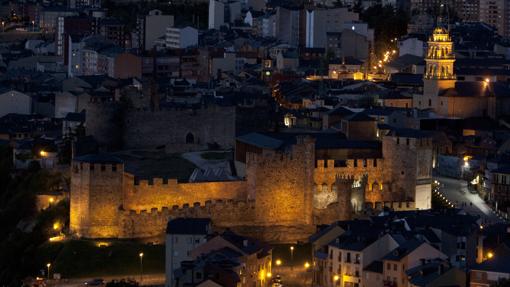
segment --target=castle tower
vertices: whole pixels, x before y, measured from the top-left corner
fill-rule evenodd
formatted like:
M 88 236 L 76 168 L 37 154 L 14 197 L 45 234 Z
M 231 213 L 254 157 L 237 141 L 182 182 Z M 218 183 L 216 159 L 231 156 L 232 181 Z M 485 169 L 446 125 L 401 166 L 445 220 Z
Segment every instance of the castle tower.
M 71 170 L 70 215 L 70 228 L 73 233 L 80 237 L 95 238 L 109 238 L 118 237 L 120 233 L 119 220 L 118 216 L 122 203 L 123 195 L 122 190 L 124 166 L 118 158 L 106 155 L 87 155 L 73 159 Z
M 428 47 L 425 60 L 426 64 L 424 76 L 424 87 L 423 96 L 418 98 L 414 106 L 421 109 L 430 108 L 438 111 L 438 96 L 441 91 L 446 89 L 455 87 L 456 78 L 454 70 L 454 65 L 455 59 L 452 40 L 447 29 L 440 27 L 434 28 L 434 30 L 428 41 Z
M 313 221 L 313 177 L 315 153 L 315 141 L 311 138 L 298 136 L 295 144 L 283 151 L 277 150 L 263 150 L 262 154 L 247 153 L 246 174 L 249 198 L 255 200 L 255 224 L 264 226 L 279 225 L 284 226 L 311 225 Z
M 392 131 L 383 138 L 383 150 L 385 178 L 387 179 L 387 187 L 390 191 L 383 200 L 400 202 L 413 200 L 417 209 L 431 209 L 431 203 L 432 162 L 432 139 L 430 134 L 419 130 L 401 129 L 397 129 Z
M 350 220 L 352 216 L 353 210 L 352 193 L 352 189 L 354 178 L 350 176 L 342 177 L 337 175 L 336 178 L 335 183 L 338 193 L 338 220 Z

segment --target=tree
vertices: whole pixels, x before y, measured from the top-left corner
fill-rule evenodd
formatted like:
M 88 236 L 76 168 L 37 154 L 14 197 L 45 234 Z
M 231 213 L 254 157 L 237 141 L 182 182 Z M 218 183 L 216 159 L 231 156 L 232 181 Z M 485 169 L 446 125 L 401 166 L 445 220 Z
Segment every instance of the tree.
M 392 47 L 391 39 L 397 38 L 403 35 L 407 34 L 407 27 L 409 20 L 408 15 L 402 10 L 396 10 L 390 5 L 383 6 L 379 5 L 370 7 L 363 11 L 360 16 L 361 20 L 367 23 L 371 27 L 375 29 L 375 51 L 377 55 L 381 56 L 384 52 Z

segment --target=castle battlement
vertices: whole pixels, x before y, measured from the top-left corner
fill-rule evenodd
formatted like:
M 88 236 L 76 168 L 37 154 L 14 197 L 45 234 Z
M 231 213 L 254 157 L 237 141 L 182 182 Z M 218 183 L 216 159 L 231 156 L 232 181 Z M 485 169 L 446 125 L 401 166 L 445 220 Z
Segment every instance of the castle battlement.
M 254 221 L 255 207 L 255 201 L 251 200 L 210 200 L 203 203 L 196 202 L 192 204 L 186 203 L 181 206 L 175 205 L 171 207 L 155 208 L 148 210 L 138 210 L 120 211 L 120 217 L 121 231 L 120 238 L 139 238 L 157 236 L 163 234 L 168 220 L 172 218 L 183 217 L 200 218 L 204 217 L 211 218 L 215 225 L 226 228 L 229 227 L 246 225 Z
M 416 199 L 416 177 L 426 178 L 430 171 L 420 166 L 431 166 L 431 150 L 409 147 L 406 138 L 385 138 L 383 144 L 384 158 L 353 158 L 342 161 L 327 159 L 316 160 L 314 139 L 306 137 L 296 137 L 296 143 L 276 149 L 264 149 L 259 153 L 246 152 L 246 180 L 208 182 L 180 182 L 175 178 L 156 177 L 152 178 L 136 178 L 135 174 L 124 171 L 124 165 L 113 158 L 88 158 L 90 164 L 83 160 L 73 162 L 71 201 L 71 230 L 81 236 L 95 238 L 146 238 L 163 235 L 169 219 L 180 217 L 191 218 L 211 218 L 215 227 L 224 228 L 230 227 L 244 229 L 263 237 L 273 233 L 271 228 L 278 226 L 293 229 L 300 226 L 313 229 L 314 224 L 329 224 L 334 221 L 349 219 L 353 213 L 361 212 L 365 206 L 377 211 L 386 207 L 395 210 L 415 210 L 417 206 L 414 201 L 399 201 L 406 199 Z M 286 230 L 273 236 L 282 242 L 294 238 Z M 422 138 L 417 141 L 419 147 L 429 145 L 430 139 Z M 425 187 L 420 187 L 420 201 L 427 200 Z M 267 235 L 256 232 L 267 228 Z M 189 137 L 185 130 L 182 137 Z M 414 142 L 409 138 L 409 146 Z M 102 165 L 97 160 L 107 163 Z
M 254 200 L 234 200 L 231 199 L 227 200 L 209 200 L 203 203 L 199 202 L 195 202 L 192 204 L 186 203 L 182 205 L 174 205 L 170 207 L 166 207 L 137 210 L 130 210 L 126 213 L 131 216 L 138 215 L 145 216 L 154 215 L 169 214 L 173 214 L 177 212 L 184 212 L 213 209 L 217 210 L 224 209 L 240 209 L 253 207 L 255 202 Z
M 369 158 L 365 159 L 348 159 L 341 163 L 343 165 L 335 164 L 336 161 L 331 159 L 323 160 L 317 160 L 316 165 L 318 169 L 337 169 L 341 170 L 354 169 L 361 169 L 368 170 L 381 169 L 383 165 L 384 159 L 380 158 Z
M 335 177 L 335 182 L 340 184 L 347 183 L 351 183 L 355 180 L 353 175 L 343 175 L 337 174 Z
M 133 177 L 133 186 L 148 187 L 169 186 L 175 185 L 179 184 L 177 179 L 163 178 L 158 178 L 142 179 L 138 179 L 135 177 Z
M 81 162 L 77 162 L 75 161 L 72 165 L 72 172 L 75 173 L 79 173 L 88 172 L 96 174 L 100 173 L 107 174 L 120 174 L 124 172 L 123 170 L 123 166 L 125 166 L 121 163 L 95 163 Z
M 269 167 L 273 165 L 278 165 L 280 166 L 288 164 L 292 164 L 297 161 L 301 161 L 305 156 L 306 149 L 314 150 L 314 139 L 310 137 L 304 136 L 299 136 L 295 138 L 297 143 L 283 150 L 273 150 L 263 149 L 262 153 L 258 154 L 249 152 L 246 153 L 246 159 L 247 163 L 248 163 L 262 167 Z

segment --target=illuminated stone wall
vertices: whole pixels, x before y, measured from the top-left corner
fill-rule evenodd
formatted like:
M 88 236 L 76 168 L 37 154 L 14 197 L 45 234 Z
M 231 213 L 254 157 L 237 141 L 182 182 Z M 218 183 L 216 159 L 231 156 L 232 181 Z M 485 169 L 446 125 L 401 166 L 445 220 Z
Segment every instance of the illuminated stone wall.
M 264 150 L 262 154 L 247 153 L 247 162 L 246 175 L 248 182 L 248 198 L 256 200 L 255 217 L 254 225 L 289 225 L 312 224 L 313 177 L 315 149 L 314 140 L 308 137 L 297 137 L 297 144 L 285 151 L 268 151 Z
M 352 176 L 354 180 L 355 184 L 361 185 L 364 177 L 365 177 L 366 184 L 364 188 L 364 196 L 352 193 L 356 201 L 352 203 L 361 207 L 365 201 L 369 201 L 373 202 L 380 201 L 389 201 L 393 200 L 390 191 L 383 188 L 385 176 L 384 171 L 384 159 L 349 159 L 344 166 L 335 167 L 335 160 L 317 160 L 317 167 L 314 172 L 314 181 L 317 191 L 322 191 L 326 190 L 330 192 L 335 192 L 335 184 L 337 176 Z
M 120 228 L 118 220 L 119 210 L 122 204 L 123 192 L 122 188 L 123 174 L 123 164 L 97 164 L 82 162 L 73 162 L 71 180 L 71 187 L 70 224 L 71 230 L 80 236 L 89 237 L 116 237 L 120 232 Z
M 241 180 L 237 181 L 212 182 L 190 183 L 178 183 L 176 179 L 169 179 L 167 182 L 160 178 L 155 178 L 150 181 L 146 180 L 141 180 L 136 185 L 132 174 L 125 173 L 124 178 L 124 194 L 125 192 L 123 207 L 127 210 L 149 210 L 153 208 L 160 210 L 164 207 L 178 205 L 191 204 L 195 202 L 205 203 L 208 200 L 219 200 L 217 199 L 227 200 L 231 199 L 236 200 L 244 200 L 247 198 L 246 191 L 246 182 Z
M 373 209 L 381 209 L 386 206 L 398 210 L 410 210 L 427 205 L 414 203 L 417 183 L 422 185 L 431 177 L 431 139 L 409 139 L 409 145 L 406 138 L 385 137 L 383 144 L 383 159 L 347 160 L 345 166 L 336 166 L 333 160 L 318 160 L 315 165 L 315 141 L 308 137 L 298 137 L 296 144 L 283 151 L 264 151 L 260 154 L 247 153 L 246 181 L 211 182 L 205 183 L 178 183 L 175 179 L 166 181 L 157 178 L 136 183 L 132 174 L 124 172 L 122 164 L 101 166 L 85 163 L 73 162 L 71 186 L 71 230 L 79 236 L 100 238 L 105 237 L 140 238 L 163 235 L 168 219 L 176 217 L 209 217 L 217 228 L 230 228 L 242 234 L 273 242 L 291 242 L 304 239 L 315 231 L 315 224 L 328 224 L 334 221 L 350 219 L 354 211 L 359 211 L 368 206 Z M 427 198 L 427 192 L 420 188 L 420 198 Z M 330 197 L 321 195 L 332 192 L 337 193 Z
M 149 210 L 141 210 L 137 211 L 133 210 L 119 212 L 122 219 L 120 221 L 122 232 L 118 237 L 125 238 L 138 238 L 158 236 L 164 234 L 167 223 L 169 219 L 179 217 L 206 218 L 211 218 L 215 227 L 225 227 L 233 228 L 237 226 L 247 225 L 254 221 L 255 212 L 254 211 L 255 205 L 253 201 L 239 201 L 229 200 L 227 201 L 218 200 L 214 201 L 207 201 L 202 204 L 197 202 L 191 205 L 185 204 L 181 206 L 177 205 L 170 207 L 164 207 L 159 210 L 156 208 Z

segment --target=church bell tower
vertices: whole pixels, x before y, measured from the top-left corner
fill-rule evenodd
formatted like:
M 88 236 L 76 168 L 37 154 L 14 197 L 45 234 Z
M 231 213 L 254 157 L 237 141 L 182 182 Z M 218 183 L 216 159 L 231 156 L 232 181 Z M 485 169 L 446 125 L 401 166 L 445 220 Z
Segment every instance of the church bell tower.
M 424 74 L 424 85 L 423 98 L 419 107 L 420 108 L 432 108 L 437 110 L 438 99 L 438 94 L 443 90 L 455 87 L 456 78 L 454 70 L 454 66 L 455 58 L 453 50 L 453 43 L 449 34 L 448 30 L 442 27 L 437 27 L 434 30 L 428 41 L 428 47 L 425 59 L 426 64 Z

